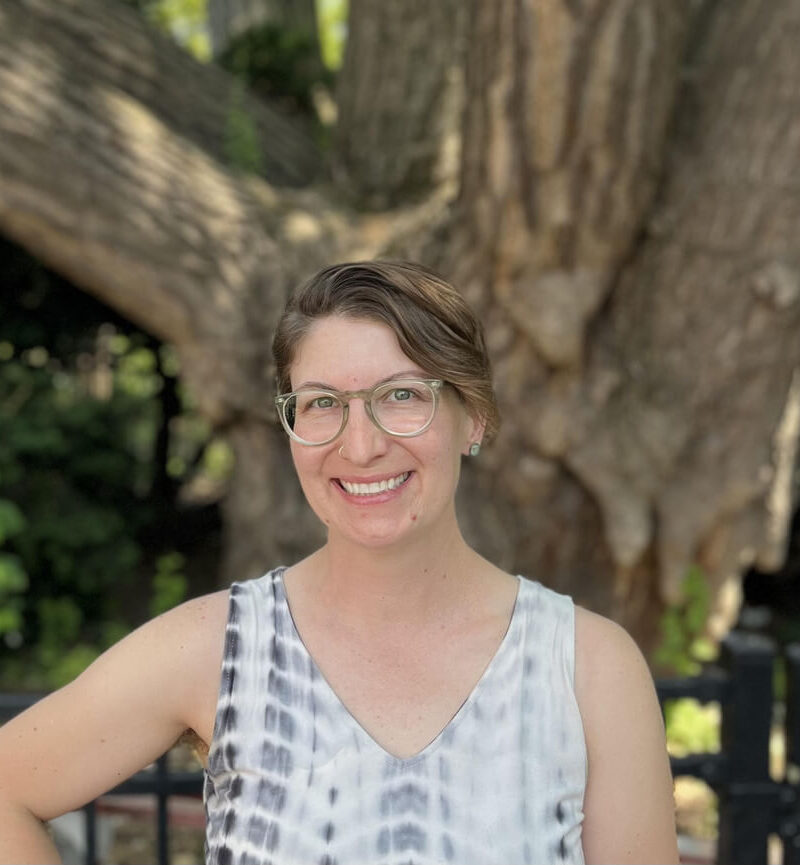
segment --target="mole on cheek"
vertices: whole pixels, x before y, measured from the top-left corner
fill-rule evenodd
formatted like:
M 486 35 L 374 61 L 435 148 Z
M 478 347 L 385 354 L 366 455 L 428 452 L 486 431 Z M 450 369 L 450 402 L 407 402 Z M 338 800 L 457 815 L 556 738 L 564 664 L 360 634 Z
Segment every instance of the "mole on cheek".
M 410 516 L 410 517 L 412 521 L 416 521 L 417 517 L 417 515 L 413 513 Z

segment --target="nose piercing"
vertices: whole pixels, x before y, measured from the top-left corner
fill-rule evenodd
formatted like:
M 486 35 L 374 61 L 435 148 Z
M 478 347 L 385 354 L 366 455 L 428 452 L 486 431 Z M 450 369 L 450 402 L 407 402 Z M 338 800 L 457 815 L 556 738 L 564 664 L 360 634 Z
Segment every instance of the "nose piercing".
M 343 445 L 341 445 L 338 450 L 338 453 L 341 458 L 344 458 L 343 449 Z

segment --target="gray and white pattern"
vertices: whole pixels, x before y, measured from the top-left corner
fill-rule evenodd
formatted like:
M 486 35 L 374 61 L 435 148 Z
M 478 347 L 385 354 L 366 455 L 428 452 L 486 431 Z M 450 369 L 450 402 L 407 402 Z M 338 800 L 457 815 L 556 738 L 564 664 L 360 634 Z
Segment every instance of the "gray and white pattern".
M 570 599 L 522 577 L 510 626 L 495 656 L 467 700 L 437 738 L 414 757 L 399 760 L 382 749 L 348 712 L 321 674 L 298 635 L 289 610 L 282 579 L 284 568 L 275 569 L 260 579 L 232 585 L 219 700 L 204 792 L 207 817 L 206 860 L 209 865 L 422 865 L 451 862 L 460 865 L 583 863 L 581 832 L 587 761 L 583 729 L 574 691 L 574 607 Z

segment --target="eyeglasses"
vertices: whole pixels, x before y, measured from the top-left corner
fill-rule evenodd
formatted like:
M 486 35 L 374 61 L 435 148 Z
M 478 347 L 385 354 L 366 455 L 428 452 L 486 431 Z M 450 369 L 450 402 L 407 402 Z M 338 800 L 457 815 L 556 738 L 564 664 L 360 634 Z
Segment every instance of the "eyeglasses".
M 318 388 L 302 388 L 290 393 L 278 395 L 275 402 L 282 425 L 293 440 L 312 447 L 327 444 L 339 437 L 347 424 L 350 400 L 357 398 L 363 399 L 368 417 L 383 432 L 396 437 L 414 437 L 424 432 L 432 423 L 438 403 L 439 394 L 444 382 L 438 379 L 401 379 L 381 383 L 370 389 L 354 391 L 337 391 Z

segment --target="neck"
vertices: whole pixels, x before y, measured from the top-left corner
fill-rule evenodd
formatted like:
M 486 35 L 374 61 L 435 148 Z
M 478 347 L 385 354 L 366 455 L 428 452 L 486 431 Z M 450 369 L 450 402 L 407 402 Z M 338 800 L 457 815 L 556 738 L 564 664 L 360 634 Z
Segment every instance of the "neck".
M 456 524 L 453 530 L 444 538 L 438 533 L 435 544 L 418 543 L 377 549 L 354 545 L 339 537 L 331 536 L 325 546 L 314 555 L 314 590 L 320 602 L 339 619 L 355 624 L 372 622 L 376 624 L 419 622 L 434 618 L 443 608 L 452 606 L 454 599 L 464 597 L 478 571 L 479 556 L 466 544 Z

